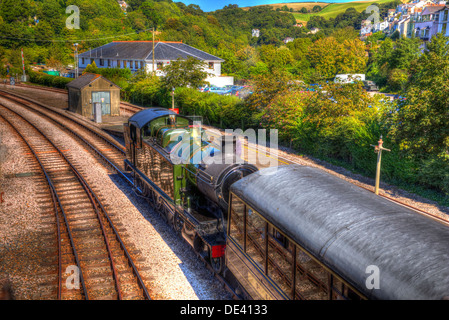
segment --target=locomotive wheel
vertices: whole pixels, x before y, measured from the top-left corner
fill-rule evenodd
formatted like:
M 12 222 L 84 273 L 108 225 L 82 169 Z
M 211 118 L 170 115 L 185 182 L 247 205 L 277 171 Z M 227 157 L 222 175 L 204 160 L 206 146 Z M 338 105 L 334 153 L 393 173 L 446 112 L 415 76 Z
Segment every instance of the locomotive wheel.
M 217 272 L 215 273 L 220 274 L 223 270 L 224 264 L 223 257 L 219 257 L 221 258 L 212 258 L 210 259 L 212 268 L 213 268 L 214 272 Z

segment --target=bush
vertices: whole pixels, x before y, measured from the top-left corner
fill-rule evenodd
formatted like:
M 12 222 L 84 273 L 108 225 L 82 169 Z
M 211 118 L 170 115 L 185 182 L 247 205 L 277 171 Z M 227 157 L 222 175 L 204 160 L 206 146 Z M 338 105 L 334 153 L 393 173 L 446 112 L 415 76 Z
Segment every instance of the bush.
M 29 81 L 33 83 L 39 84 L 50 87 L 60 88 L 65 89 L 67 84 L 73 80 L 72 78 L 61 77 L 59 76 L 54 76 L 50 75 L 40 72 L 29 71 Z
M 212 93 L 204 93 L 192 88 L 187 88 L 177 88 L 175 91 L 175 104 L 180 108 L 180 112 L 184 114 L 201 116 L 212 125 L 216 125 L 225 128 L 234 128 L 242 126 L 242 117 L 244 117 L 244 113 L 243 102 L 238 97 L 232 96 L 224 96 Z

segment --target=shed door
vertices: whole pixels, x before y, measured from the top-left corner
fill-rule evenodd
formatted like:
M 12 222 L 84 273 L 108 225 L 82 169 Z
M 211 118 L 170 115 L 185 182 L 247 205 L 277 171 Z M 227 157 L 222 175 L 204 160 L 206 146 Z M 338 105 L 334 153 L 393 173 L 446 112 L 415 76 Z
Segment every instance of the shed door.
M 102 115 L 110 115 L 111 113 L 110 93 L 111 92 L 105 91 L 107 92 L 92 92 L 92 100 L 93 106 L 95 102 L 101 103 L 102 109 Z M 94 108 L 92 108 L 92 112 L 94 112 Z

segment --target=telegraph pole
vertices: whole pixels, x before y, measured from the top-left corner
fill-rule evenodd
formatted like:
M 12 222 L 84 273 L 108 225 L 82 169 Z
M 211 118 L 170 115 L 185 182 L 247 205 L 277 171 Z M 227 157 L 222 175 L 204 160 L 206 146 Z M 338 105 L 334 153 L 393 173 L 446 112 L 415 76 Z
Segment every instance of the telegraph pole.
M 378 154 L 377 159 L 376 175 L 375 184 L 375 194 L 378 195 L 379 193 L 380 174 L 381 164 L 381 159 L 382 151 L 388 151 L 390 152 L 391 150 L 384 148 L 383 145 L 382 135 L 381 135 L 377 145 L 372 145 L 370 146 L 374 147 L 374 152 Z
M 78 64 L 77 49 L 78 43 L 76 43 L 74 44 L 75 48 L 75 79 L 78 78 Z
M 21 49 L 22 65 L 23 72 L 22 81 L 24 82 L 26 81 L 26 77 L 25 68 L 24 57 L 23 48 Z
M 155 74 L 155 56 L 154 49 L 155 33 L 154 35 L 155 31 L 154 27 L 153 26 L 152 39 L 153 37 L 152 46 L 152 65 L 153 77 Z

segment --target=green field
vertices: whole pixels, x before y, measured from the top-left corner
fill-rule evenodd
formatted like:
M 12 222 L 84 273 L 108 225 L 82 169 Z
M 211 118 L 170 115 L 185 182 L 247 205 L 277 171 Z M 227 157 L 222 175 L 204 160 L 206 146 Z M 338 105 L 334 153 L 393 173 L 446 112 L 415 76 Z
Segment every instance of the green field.
M 304 22 L 309 21 L 312 16 L 321 16 L 327 19 L 330 18 L 335 18 L 338 14 L 343 13 L 349 8 L 354 7 L 356 11 L 361 12 L 365 10 L 370 4 L 375 3 L 385 3 L 392 2 L 392 0 L 374 0 L 370 1 L 358 1 L 342 3 L 336 3 L 330 4 L 321 11 L 317 13 L 309 13 L 305 14 L 294 12 L 293 14 L 299 23 L 299 21 Z

